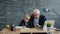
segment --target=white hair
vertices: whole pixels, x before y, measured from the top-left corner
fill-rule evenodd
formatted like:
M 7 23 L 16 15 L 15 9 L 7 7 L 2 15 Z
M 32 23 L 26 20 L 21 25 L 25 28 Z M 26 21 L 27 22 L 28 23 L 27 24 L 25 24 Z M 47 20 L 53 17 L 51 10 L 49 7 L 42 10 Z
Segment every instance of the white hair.
M 33 15 L 36 11 L 36 13 L 40 14 L 40 13 L 39 9 L 34 9 L 33 11 Z

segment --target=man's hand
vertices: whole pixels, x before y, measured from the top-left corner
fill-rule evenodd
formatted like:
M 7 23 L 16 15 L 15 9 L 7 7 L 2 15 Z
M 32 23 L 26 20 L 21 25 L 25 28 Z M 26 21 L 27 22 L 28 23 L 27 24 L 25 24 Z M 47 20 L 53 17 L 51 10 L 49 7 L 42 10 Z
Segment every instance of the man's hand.
M 40 25 L 38 24 L 37 23 L 36 28 L 40 28 Z

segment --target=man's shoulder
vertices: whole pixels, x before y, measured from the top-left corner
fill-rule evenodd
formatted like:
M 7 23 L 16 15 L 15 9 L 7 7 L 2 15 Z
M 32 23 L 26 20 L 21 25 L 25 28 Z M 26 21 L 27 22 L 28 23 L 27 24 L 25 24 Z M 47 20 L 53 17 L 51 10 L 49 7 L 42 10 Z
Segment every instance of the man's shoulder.
M 44 15 L 40 15 L 40 17 L 46 17 Z
M 45 18 L 45 16 L 44 15 L 40 15 L 40 18 Z
M 44 19 L 45 21 L 46 19 L 46 17 L 44 15 L 40 15 L 40 18 Z
M 32 16 L 31 14 L 31 18 L 34 18 L 33 14 Z

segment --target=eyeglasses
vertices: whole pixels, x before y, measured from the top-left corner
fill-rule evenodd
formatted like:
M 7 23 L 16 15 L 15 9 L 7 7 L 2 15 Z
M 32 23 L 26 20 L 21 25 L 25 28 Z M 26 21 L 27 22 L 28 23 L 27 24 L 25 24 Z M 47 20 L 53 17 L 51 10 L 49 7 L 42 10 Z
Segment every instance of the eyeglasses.
M 40 14 L 35 14 L 37 15 L 33 15 L 36 16 Z

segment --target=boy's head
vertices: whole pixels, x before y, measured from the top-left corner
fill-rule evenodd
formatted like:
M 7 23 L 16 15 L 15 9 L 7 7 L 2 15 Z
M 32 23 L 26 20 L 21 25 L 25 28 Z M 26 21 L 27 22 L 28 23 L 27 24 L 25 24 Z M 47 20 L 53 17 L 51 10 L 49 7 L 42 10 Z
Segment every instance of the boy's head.
M 25 14 L 24 16 L 24 20 L 25 22 L 29 22 L 30 18 L 29 14 Z

